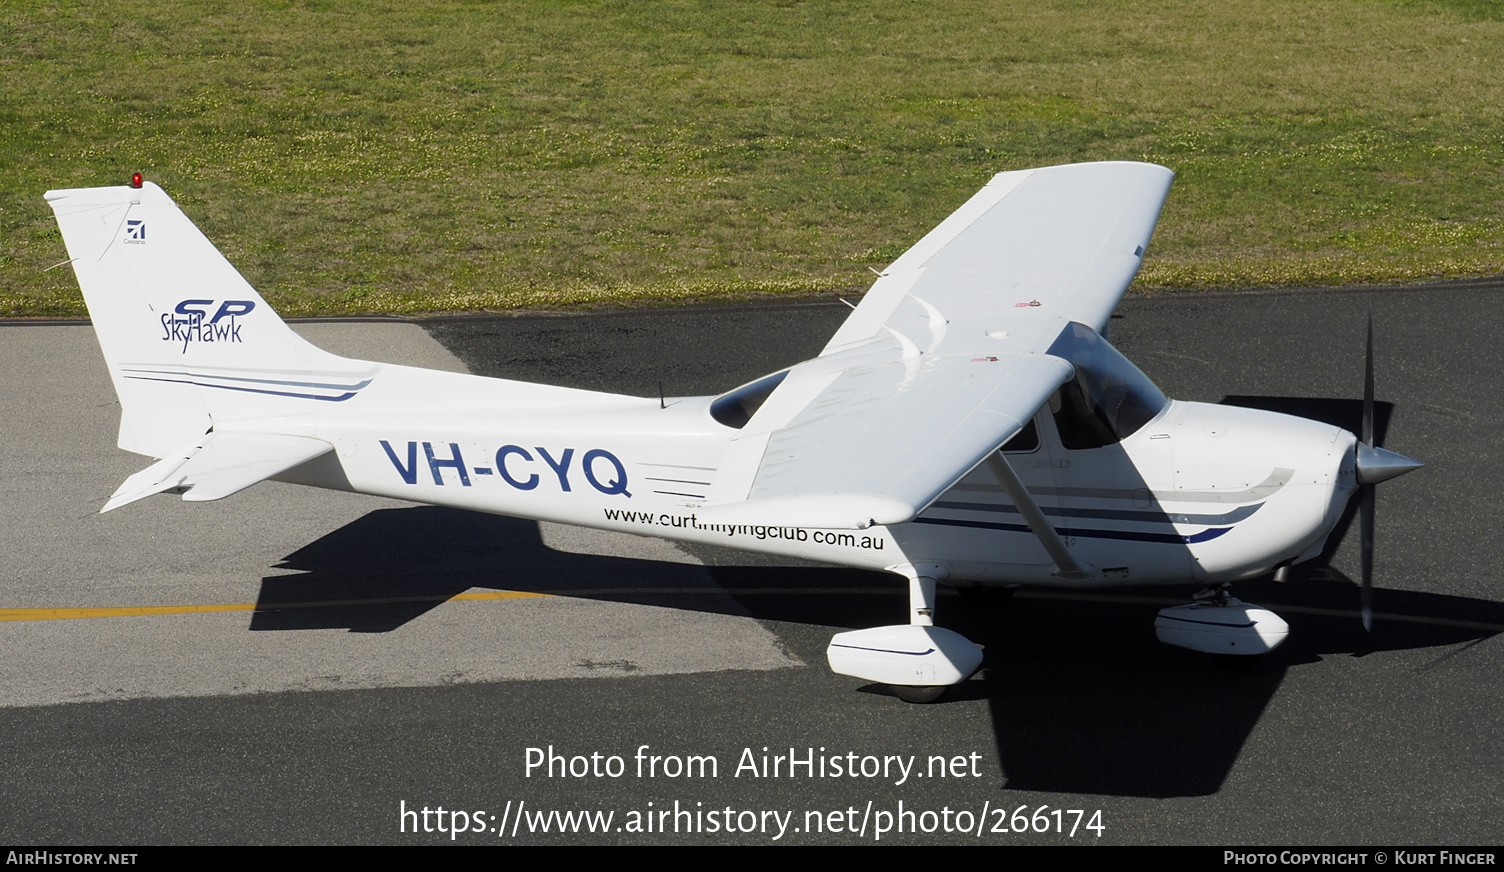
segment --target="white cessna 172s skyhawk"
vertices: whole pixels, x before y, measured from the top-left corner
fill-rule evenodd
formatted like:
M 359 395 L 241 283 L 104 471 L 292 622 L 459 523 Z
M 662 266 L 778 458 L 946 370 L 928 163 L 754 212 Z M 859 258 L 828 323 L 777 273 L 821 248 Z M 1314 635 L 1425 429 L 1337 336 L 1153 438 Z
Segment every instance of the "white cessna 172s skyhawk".
M 146 184 L 48 192 L 122 406 L 119 447 L 161 460 L 127 479 L 100 511 L 170 490 L 191 501 L 217 500 L 268 479 L 547 521 L 746 549 L 899 574 L 910 584 L 909 623 L 838 634 L 827 651 L 833 671 L 892 686 L 899 697 L 922 702 L 976 672 L 981 651 L 959 634 L 933 625 L 937 585 L 1078 587 L 1196 582 L 1205 587 L 1193 603 L 1162 610 L 1155 624 L 1161 641 L 1208 653 L 1254 656 L 1274 649 L 1288 633 L 1279 616 L 1228 596 L 1227 585 L 1317 557 L 1353 494 L 1363 490 L 1365 624 L 1371 571 L 1372 485 L 1420 465 L 1373 445 L 1371 360 L 1363 439 L 1333 426 L 1258 410 L 1169 400 L 1101 335 L 1111 313 L 1137 270 L 1173 175 L 1164 167 L 1137 163 L 1091 163 L 1002 173 L 888 267 L 818 356 L 715 397 L 644 399 L 345 359 L 322 351 L 295 335 L 158 186 Z

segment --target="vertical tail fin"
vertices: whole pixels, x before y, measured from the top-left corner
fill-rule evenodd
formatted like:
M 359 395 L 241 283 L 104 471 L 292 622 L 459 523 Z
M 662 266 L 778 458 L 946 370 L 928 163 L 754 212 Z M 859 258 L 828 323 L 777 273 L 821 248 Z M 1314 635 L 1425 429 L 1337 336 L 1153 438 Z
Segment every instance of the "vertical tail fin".
M 160 458 L 207 432 L 216 421 L 269 417 L 309 411 L 307 400 L 344 401 L 369 384 L 378 367 L 329 355 L 295 334 L 158 186 L 147 182 L 141 188 L 113 187 L 48 191 L 46 197 L 55 213 L 122 407 L 119 447 Z

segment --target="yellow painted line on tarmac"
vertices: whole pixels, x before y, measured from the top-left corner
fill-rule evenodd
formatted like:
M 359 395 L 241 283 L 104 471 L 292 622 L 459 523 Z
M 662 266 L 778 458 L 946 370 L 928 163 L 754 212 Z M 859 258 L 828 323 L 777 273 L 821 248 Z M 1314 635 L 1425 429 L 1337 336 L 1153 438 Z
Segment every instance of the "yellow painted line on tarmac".
M 20 608 L 0 609 L 0 621 L 42 621 L 118 617 L 128 617 L 236 612 L 263 612 L 304 609 L 372 606 L 455 601 L 496 601 L 547 597 L 551 594 L 514 591 L 483 591 L 463 593 L 451 596 L 422 596 L 264 604 L 247 603 L 113 607 L 61 608 Z
M 374 606 L 457 601 L 498 601 L 562 596 L 575 597 L 667 595 L 704 595 L 725 596 L 729 592 L 721 589 L 696 589 L 634 587 L 630 588 L 587 588 L 546 593 L 518 591 L 477 591 L 448 596 L 440 595 L 260 604 L 256 603 L 66 608 L 0 608 L 0 621 L 42 621 L 74 619 L 239 612 L 266 612 L 302 609 Z M 751 589 L 735 591 L 737 595 L 765 595 L 898 594 L 902 590 L 891 588 L 851 588 Z
M 743 589 L 630 587 L 626 588 L 582 588 L 544 593 L 521 591 L 472 591 L 449 596 L 438 595 L 262 604 L 255 603 L 71 608 L 0 608 L 0 622 L 195 614 L 230 612 L 267 612 L 304 609 L 359 607 L 457 601 L 483 602 L 539 598 L 670 595 L 675 596 L 829 596 L 834 595 L 891 596 L 903 593 L 897 587 L 785 588 L 747 588 Z M 1186 604 L 1184 599 L 1104 593 L 1025 590 L 1017 592 L 1018 598 L 1048 600 L 1170 606 Z M 1375 619 L 1474 630 L 1495 634 L 1504 633 L 1504 624 L 1417 615 L 1375 613 Z M 1273 603 L 1265 606 L 1281 611 L 1339 618 L 1358 618 L 1357 610 L 1329 609 Z
M 38 621 L 114 617 L 246 611 L 255 611 L 255 604 L 210 604 L 206 605 L 175 605 L 124 607 L 0 609 L 0 621 Z

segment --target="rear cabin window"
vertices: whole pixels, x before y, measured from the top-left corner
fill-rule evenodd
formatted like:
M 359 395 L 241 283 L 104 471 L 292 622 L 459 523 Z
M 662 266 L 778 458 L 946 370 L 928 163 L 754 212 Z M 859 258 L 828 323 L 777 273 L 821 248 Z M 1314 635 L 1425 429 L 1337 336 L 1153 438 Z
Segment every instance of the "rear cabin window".
M 737 429 L 743 429 L 751 418 L 788 374 L 788 369 L 767 376 L 737 388 L 712 400 L 710 407 L 710 413 L 713 419 L 725 426 Z
M 1030 418 L 1024 427 L 1001 447 L 1001 451 L 1011 453 L 1025 453 L 1037 450 L 1040 444 L 1038 432 L 1034 419 Z

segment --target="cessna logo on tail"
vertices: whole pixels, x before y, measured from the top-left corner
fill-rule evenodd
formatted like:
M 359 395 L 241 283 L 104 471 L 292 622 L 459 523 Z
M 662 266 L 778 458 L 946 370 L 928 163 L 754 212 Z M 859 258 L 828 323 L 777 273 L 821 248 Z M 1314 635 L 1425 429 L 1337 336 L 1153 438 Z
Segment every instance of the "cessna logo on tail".
M 183 354 L 190 343 L 241 342 L 239 317 L 246 315 L 256 307 L 255 300 L 233 300 L 189 299 L 179 302 L 171 313 L 165 313 L 160 316 L 163 332 L 162 340 L 181 342 Z
M 126 233 L 125 244 L 145 244 L 146 238 L 146 231 L 144 219 L 127 219 L 126 224 Z

